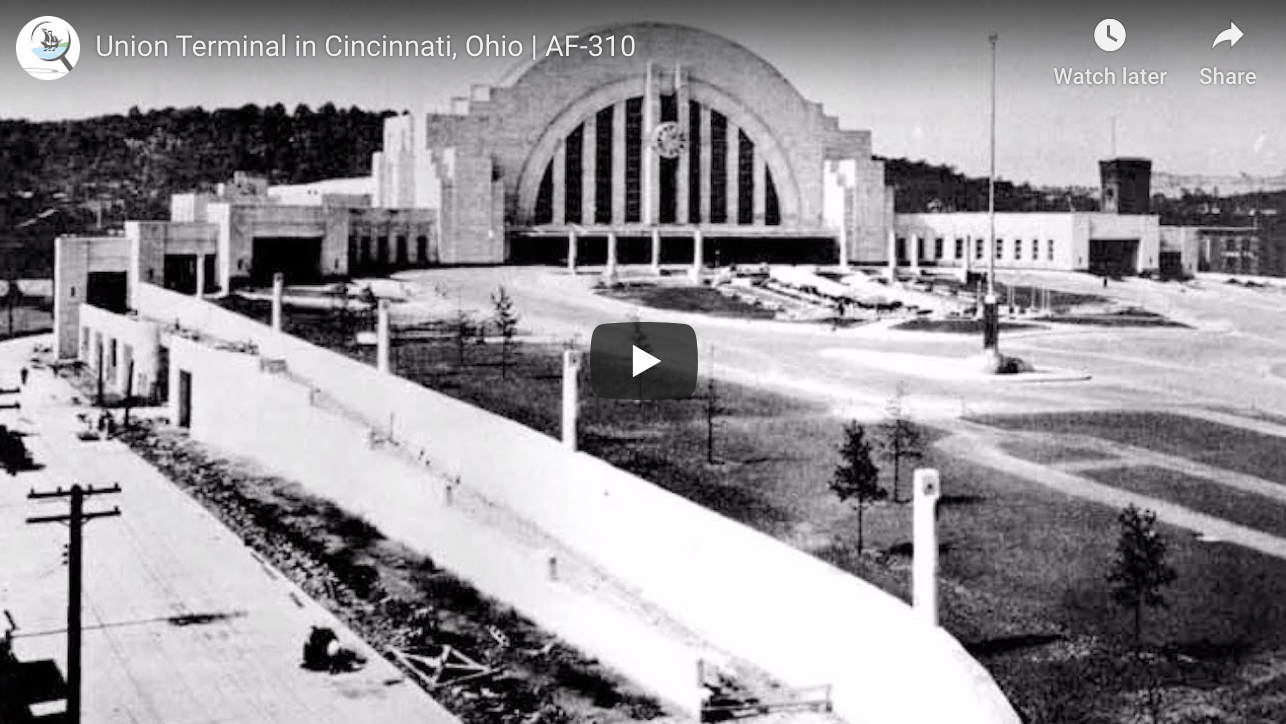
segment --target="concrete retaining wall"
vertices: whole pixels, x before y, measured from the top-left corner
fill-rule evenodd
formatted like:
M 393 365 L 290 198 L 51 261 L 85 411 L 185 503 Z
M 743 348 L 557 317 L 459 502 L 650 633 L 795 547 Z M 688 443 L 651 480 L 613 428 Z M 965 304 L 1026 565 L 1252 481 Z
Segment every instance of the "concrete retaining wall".
M 202 343 L 178 337 L 171 341 L 171 405 L 179 405 L 178 377 L 181 371 L 191 374 L 191 433 L 194 438 L 238 456 L 250 458 L 371 522 L 387 536 L 431 557 L 438 564 L 461 575 L 486 594 L 508 603 L 579 649 L 605 661 L 640 686 L 689 713 L 698 713 L 700 701 L 696 678 L 697 662 L 706 652 L 671 640 L 618 610 L 584 597 L 569 606 L 560 581 L 549 578 L 546 550 L 520 546 L 493 529 L 471 524 L 448 500 L 444 478 L 395 447 L 372 443 L 372 429 L 328 408 L 327 399 L 289 377 L 265 371 L 256 355 L 213 349 Z
M 915 723 L 936 721 L 1016 723 L 1018 718 L 988 674 L 945 631 L 925 626 L 904 603 L 864 582 L 780 542 L 713 513 L 590 456 L 567 452 L 557 441 L 528 428 L 285 335 L 192 298 L 140 284 L 139 305 L 230 340 L 253 340 L 262 354 L 287 360 L 290 371 L 308 380 L 375 425 L 389 428 L 407 450 L 424 450 L 435 467 L 460 474 L 463 485 L 501 503 L 628 583 L 715 645 L 752 661 L 790 685 L 832 684 L 836 710 L 852 722 Z M 295 454 L 306 458 L 320 448 L 304 440 Z M 366 495 L 383 496 L 382 484 L 367 489 Z

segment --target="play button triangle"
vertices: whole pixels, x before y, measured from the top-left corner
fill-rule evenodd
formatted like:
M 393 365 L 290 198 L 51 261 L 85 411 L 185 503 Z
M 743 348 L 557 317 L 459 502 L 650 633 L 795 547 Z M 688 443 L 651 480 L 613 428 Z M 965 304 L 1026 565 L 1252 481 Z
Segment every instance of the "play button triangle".
M 632 345 L 632 376 L 636 377 L 643 372 L 660 363 L 661 360 L 636 346 Z

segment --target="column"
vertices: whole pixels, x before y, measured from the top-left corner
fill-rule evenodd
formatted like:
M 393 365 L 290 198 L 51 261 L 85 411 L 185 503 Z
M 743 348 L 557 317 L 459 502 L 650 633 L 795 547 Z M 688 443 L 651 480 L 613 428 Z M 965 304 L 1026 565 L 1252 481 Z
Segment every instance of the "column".
M 896 233 L 895 229 L 890 228 L 888 232 L 887 243 L 887 266 L 886 277 L 890 283 L 895 282 L 897 278 L 897 256 Z
M 712 171 L 711 110 L 702 104 L 699 108 L 699 130 L 700 138 L 699 161 L 699 223 L 710 223 L 710 200 Z
M 592 113 L 583 126 L 582 146 L 581 205 L 581 223 L 587 226 L 595 223 L 596 211 L 596 198 L 597 126 L 597 113 Z
M 566 165 L 566 149 L 565 142 L 560 141 L 554 155 L 552 163 L 552 224 L 558 226 L 563 225 L 566 221 L 565 217 L 566 181 L 565 175 Z
M 659 229 L 653 228 L 651 234 L 651 266 L 654 274 L 660 275 L 661 238 Z
M 574 229 L 568 232 L 567 268 L 570 273 L 575 274 L 577 265 L 578 240 L 576 232 Z
M 274 274 L 273 281 L 271 315 L 271 325 L 274 330 L 279 332 L 282 331 L 282 312 L 283 298 L 284 276 L 279 272 Z
M 606 266 L 605 273 L 609 282 L 615 281 L 617 270 L 617 237 L 615 231 L 609 231 L 607 238 L 607 245 Z
M 680 224 L 690 223 L 689 198 L 690 153 L 686 146 L 678 158 L 677 175 L 675 180 L 676 198 L 676 222 Z M 674 83 L 678 113 L 677 120 L 680 129 L 686 138 L 690 139 L 690 115 L 689 111 L 690 95 L 686 83 L 685 72 L 680 65 L 676 63 L 674 73 Z
M 391 369 L 390 362 L 390 325 L 388 303 L 384 298 L 377 302 L 377 371 L 384 373 L 389 373 Z
M 703 235 L 701 229 L 695 229 L 693 237 L 693 263 L 690 272 L 690 279 L 695 285 L 701 282 L 704 261 L 703 256 Z
M 626 109 L 624 101 L 616 103 L 613 107 L 612 158 L 612 202 L 611 225 L 618 226 L 625 222 L 626 179 L 625 169 L 626 149 Z
M 838 263 L 839 271 L 844 272 L 849 272 L 848 243 L 848 233 L 847 221 L 841 223 L 837 240 L 838 244 Z
M 936 533 L 936 507 L 940 494 L 940 480 L 938 471 L 934 469 L 916 469 L 913 476 L 913 610 L 932 626 L 938 626 L 937 603 L 937 573 L 938 543 Z
M 754 225 L 764 225 L 766 216 L 766 179 L 767 175 L 766 162 L 762 157 L 761 149 L 755 146 L 753 153 L 753 221 Z
M 652 62 L 648 61 L 646 65 L 645 90 L 643 100 L 643 111 L 641 140 L 642 146 L 640 158 L 642 163 L 641 174 L 641 222 L 646 225 L 656 223 L 659 204 L 659 157 L 652 144 L 653 133 L 659 119 L 659 89 L 656 81 Z
M 577 450 L 577 424 L 579 400 L 578 391 L 578 380 L 580 367 L 579 356 L 575 350 L 565 350 L 563 354 L 562 419 L 562 440 L 564 447 L 574 452 Z
M 959 265 L 959 278 L 962 283 L 966 283 L 971 270 L 973 254 L 973 240 L 971 235 L 966 235 L 965 240 L 965 246 L 963 250 L 963 255 Z
M 920 272 L 919 264 L 921 252 L 921 246 L 922 240 L 920 234 L 912 234 L 911 239 L 910 260 L 911 272 L 914 276 L 918 276 Z
M 740 148 L 739 139 L 740 134 L 737 126 L 729 119 L 727 123 L 727 152 L 726 156 L 727 198 L 727 224 L 738 224 L 739 180 L 739 152 Z
M 194 294 L 197 298 L 201 298 L 204 294 L 205 280 L 205 254 L 196 254 L 196 288 Z

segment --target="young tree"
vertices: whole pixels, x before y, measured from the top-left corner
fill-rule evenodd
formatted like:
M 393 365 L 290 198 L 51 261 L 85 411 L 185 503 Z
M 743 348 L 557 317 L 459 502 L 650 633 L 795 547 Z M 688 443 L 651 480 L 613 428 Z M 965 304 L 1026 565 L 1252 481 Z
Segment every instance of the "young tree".
M 465 349 L 468 342 L 475 332 L 471 316 L 458 302 L 457 313 L 451 324 L 452 338 L 456 346 L 457 356 L 457 367 L 463 369 L 465 362 Z
M 499 286 L 498 291 L 491 296 L 494 311 L 493 318 L 498 332 L 502 339 L 501 352 L 501 359 L 502 379 L 507 378 L 507 371 L 510 350 L 513 346 L 513 340 L 516 333 L 519 316 L 515 311 L 513 301 L 503 286 Z
M 350 311 L 350 295 L 347 281 L 342 280 L 337 282 L 332 292 L 334 308 L 338 319 L 343 338 L 344 345 L 350 343 L 352 335 L 352 323 Z
M 835 470 L 829 486 L 842 502 L 854 501 L 858 515 L 858 555 L 862 553 L 864 543 L 863 512 L 868 503 L 883 499 L 887 493 L 879 484 L 878 468 L 871 459 L 871 447 L 865 436 L 865 429 L 854 420 L 846 424 L 843 431 L 844 439 L 839 449 L 841 461 Z
M 707 434 L 706 443 L 707 463 L 713 465 L 715 461 L 714 452 L 714 437 L 719 415 L 724 412 L 719 403 L 718 393 L 715 379 L 712 375 L 707 378 L 707 388 L 705 398 L 705 413 Z
M 886 420 L 879 425 L 881 435 L 880 450 L 882 457 L 893 464 L 892 498 L 894 502 L 901 502 L 900 491 L 900 474 L 903 460 L 914 460 L 922 457 L 922 442 L 919 430 L 913 422 L 906 417 L 904 410 L 905 386 L 899 382 L 894 396 L 889 401 L 886 407 Z
M 362 287 L 357 296 L 358 301 L 363 305 L 363 312 L 366 322 L 366 326 L 373 328 L 375 325 L 378 312 L 378 298 L 373 291 L 371 287 L 368 285 Z
M 1135 645 L 1138 649 L 1142 640 L 1142 615 L 1144 607 L 1166 607 L 1167 603 L 1161 590 L 1176 580 L 1177 574 L 1166 562 L 1167 546 L 1156 527 L 1156 516 L 1153 511 L 1137 509 L 1132 503 L 1118 515 L 1120 531 L 1115 558 L 1108 576 L 1113 601 L 1124 608 L 1132 609 Z

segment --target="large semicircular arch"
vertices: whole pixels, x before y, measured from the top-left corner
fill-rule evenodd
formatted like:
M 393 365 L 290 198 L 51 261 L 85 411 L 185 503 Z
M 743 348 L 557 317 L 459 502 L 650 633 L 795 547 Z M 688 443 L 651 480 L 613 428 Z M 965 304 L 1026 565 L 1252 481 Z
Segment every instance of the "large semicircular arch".
M 563 109 L 546 128 L 538 141 L 534 144 L 523 165 L 518 186 L 518 218 L 521 225 L 532 225 L 538 192 L 546 168 L 553 158 L 559 143 L 597 112 L 617 102 L 640 96 L 645 92 L 643 79 L 629 78 L 602 85 L 590 91 Z M 785 224 L 799 218 L 800 196 L 798 180 L 778 139 L 769 126 L 745 104 L 717 87 L 699 80 L 693 80 L 686 86 L 690 99 L 724 115 L 744 133 L 754 145 L 757 153 L 762 153 L 775 185 L 782 219 Z

